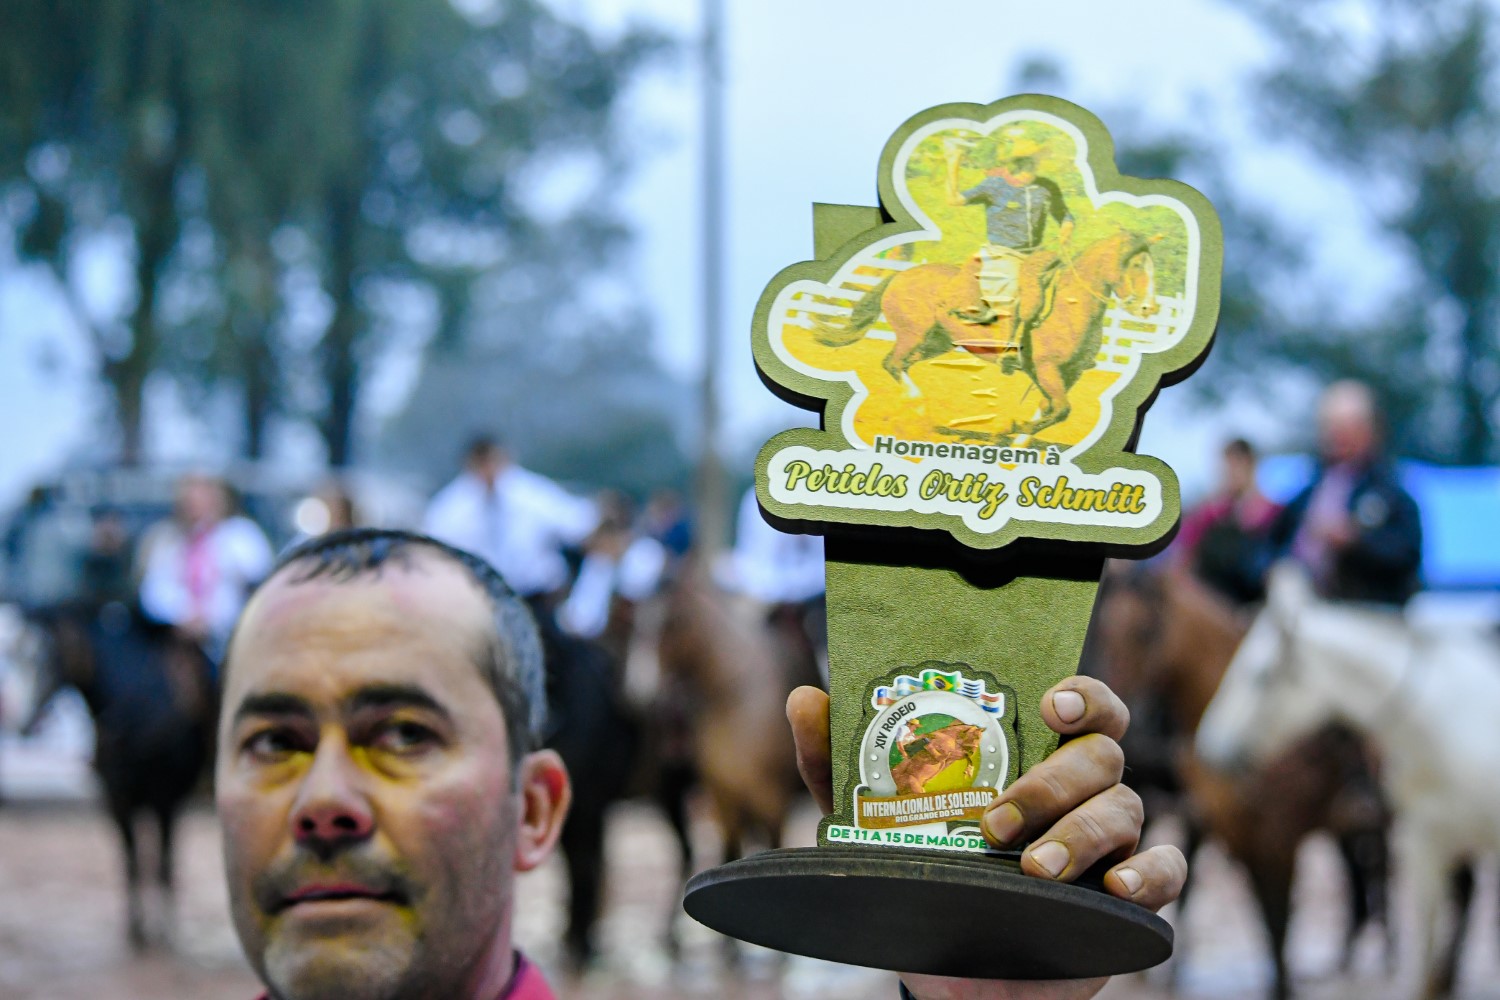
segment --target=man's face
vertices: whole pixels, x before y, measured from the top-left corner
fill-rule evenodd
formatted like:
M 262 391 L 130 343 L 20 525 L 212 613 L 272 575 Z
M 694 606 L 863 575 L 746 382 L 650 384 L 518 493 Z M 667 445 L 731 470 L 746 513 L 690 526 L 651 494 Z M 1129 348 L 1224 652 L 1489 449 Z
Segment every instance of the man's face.
M 1320 406 L 1319 417 L 1320 450 L 1325 461 L 1331 464 L 1362 461 L 1371 457 L 1377 449 L 1378 441 L 1373 406 L 1366 396 L 1351 389 L 1336 387 L 1327 393 Z
M 1034 162 L 1027 158 L 1019 158 L 1008 161 L 1005 165 L 1005 170 L 1013 182 L 1022 185 L 1028 185 L 1036 180 L 1036 170 Z
M 178 511 L 183 521 L 194 528 L 211 525 L 223 519 L 226 513 L 223 487 L 216 481 L 206 476 L 188 476 L 178 485 L 177 499 Z
M 502 711 L 475 663 L 490 629 L 487 601 L 461 568 L 422 552 L 407 566 L 388 564 L 379 575 L 340 582 L 295 582 L 295 567 L 263 588 L 247 609 L 232 647 L 219 740 L 216 789 L 233 917 L 250 961 L 276 996 L 292 1000 L 381 1000 L 411 995 L 460 997 L 492 982 L 497 993 L 510 968 L 509 925 L 513 870 L 531 866 L 535 843 L 529 777 L 513 783 Z
M 1252 457 L 1238 450 L 1226 450 L 1223 454 L 1223 478 L 1226 490 L 1232 495 L 1239 496 L 1254 486 L 1256 466 Z

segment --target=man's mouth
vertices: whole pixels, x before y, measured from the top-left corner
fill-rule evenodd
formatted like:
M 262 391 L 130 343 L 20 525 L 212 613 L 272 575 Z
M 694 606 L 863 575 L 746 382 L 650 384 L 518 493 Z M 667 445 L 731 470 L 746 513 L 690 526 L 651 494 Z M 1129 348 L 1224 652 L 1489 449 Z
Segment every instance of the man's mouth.
M 398 901 L 396 893 L 351 883 L 329 883 L 303 886 L 284 897 L 280 909 L 284 910 L 301 904 L 358 900 L 394 903 Z

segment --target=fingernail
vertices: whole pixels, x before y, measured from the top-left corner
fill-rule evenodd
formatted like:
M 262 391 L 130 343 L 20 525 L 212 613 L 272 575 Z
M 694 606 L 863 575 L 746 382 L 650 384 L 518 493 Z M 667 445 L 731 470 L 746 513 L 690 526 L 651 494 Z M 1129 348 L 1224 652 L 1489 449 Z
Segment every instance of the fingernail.
M 1024 821 L 1020 811 L 1012 802 L 1005 802 L 991 809 L 985 814 L 984 821 L 988 832 L 993 841 L 1000 845 L 1007 845 L 1020 839 L 1024 832 Z
M 1086 705 L 1083 696 L 1075 691 L 1068 690 L 1055 693 L 1053 697 L 1054 710 L 1062 721 L 1070 724 L 1082 718 L 1085 712 Z
M 1115 875 L 1124 886 L 1130 896 L 1137 895 L 1143 884 L 1143 878 L 1139 872 L 1132 868 L 1116 868 Z
M 1070 859 L 1069 850 L 1061 843 L 1056 841 L 1049 841 L 1031 849 L 1030 854 L 1033 861 L 1053 878 L 1058 877 L 1066 868 Z

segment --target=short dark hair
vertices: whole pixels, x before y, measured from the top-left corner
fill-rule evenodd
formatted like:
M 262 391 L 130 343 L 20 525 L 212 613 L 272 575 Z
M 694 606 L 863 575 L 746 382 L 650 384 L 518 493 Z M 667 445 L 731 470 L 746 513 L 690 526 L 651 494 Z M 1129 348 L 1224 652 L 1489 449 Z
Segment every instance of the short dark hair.
M 260 586 L 265 586 L 288 568 L 302 568 L 291 582 L 300 583 L 321 577 L 337 582 L 378 575 L 388 562 L 408 564 L 413 550 L 425 549 L 462 567 L 487 595 L 493 610 L 493 636 L 476 664 L 499 702 L 506 725 L 512 768 L 527 753 L 540 746 L 546 726 L 546 705 L 543 649 L 535 619 L 525 602 L 512 591 L 498 572 L 483 558 L 422 534 L 403 530 L 365 527 L 334 531 L 305 541 L 283 552 Z M 227 655 L 223 673 L 229 672 Z
M 464 456 L 465 464 L 471 464 L 488 459 L 505 450 L 504 442 L 496 435 L 488 433 L 480 433 L 471 437 L 465 449 Z
M 1235 437 L 1226 442 L 1223 449 L 1225 455 L 1253 461 L 1258 457 L 1253 445 L 1246 439 L 1242 437 Z

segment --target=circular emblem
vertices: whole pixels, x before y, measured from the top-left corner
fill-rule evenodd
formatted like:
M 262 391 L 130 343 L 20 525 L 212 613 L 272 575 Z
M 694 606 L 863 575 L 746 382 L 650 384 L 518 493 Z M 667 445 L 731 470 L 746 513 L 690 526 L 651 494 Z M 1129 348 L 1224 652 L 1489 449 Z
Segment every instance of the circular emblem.
M 952 791 L 969 787 L 1002 787 L 1009 770 L 1008 748 L 1000 717 L 968 698 L 949 691 L 918 691 L 883 708 L 867 728 L 860 750 L 860 781 L 875 797 Z

